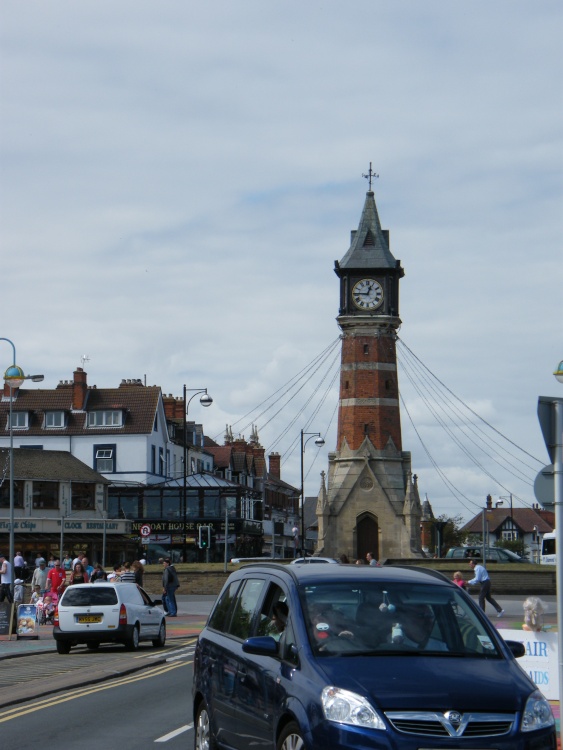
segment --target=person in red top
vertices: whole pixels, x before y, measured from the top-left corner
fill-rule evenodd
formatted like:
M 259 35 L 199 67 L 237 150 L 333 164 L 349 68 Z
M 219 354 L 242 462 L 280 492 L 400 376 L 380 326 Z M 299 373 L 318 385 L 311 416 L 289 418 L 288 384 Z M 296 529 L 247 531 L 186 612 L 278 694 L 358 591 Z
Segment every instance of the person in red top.
M 58 590 L 61 585 L 66 579 L 66 571 L 62 568 L 61 563 L 59 558 L 56 557 L 54 567 L 49 569 L 47 577 L 47 592 L 52 592 L 58 594 Z

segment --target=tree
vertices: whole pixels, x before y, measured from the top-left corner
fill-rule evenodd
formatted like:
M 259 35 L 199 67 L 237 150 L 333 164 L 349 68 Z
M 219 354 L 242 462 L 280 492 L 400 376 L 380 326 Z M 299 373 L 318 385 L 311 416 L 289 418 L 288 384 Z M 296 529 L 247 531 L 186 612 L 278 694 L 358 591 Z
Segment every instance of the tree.
M 438 522 L 445 523 L 441 535 L 441 539 L 442 553 L 445 554 L 445 551 L 451 547 L 458 547 L 463 546 L 467 539 L 467 532 L 463 532 L 461 528 L 464 523 L 463 518 L 459 515 L 451 518 L 444 514 L 433 520 Z

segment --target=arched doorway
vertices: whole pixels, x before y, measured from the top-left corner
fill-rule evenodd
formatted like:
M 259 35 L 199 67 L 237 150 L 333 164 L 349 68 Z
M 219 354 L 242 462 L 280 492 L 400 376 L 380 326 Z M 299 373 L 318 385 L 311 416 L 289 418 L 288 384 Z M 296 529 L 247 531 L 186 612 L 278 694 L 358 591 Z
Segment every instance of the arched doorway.
M 363 559 L 368 551 L 372 553 L 379 560 L 379 543 L 378 524 L 376 518 L 370 514 L 366 514 L 358 518 L 356 527 L 357 551 L 357 556 Z

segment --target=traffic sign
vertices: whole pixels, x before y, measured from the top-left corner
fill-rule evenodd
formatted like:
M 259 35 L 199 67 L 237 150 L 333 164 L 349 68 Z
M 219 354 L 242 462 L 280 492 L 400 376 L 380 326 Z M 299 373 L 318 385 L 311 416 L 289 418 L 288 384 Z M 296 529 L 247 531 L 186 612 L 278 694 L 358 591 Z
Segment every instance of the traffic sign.
M 553 477 L 553 464 L 548 464 L 539 472 L 534 483 L 534 493 L 539 504 L 543 506 L 547 510 L 554 510 L 555 496 L 555 483 Z
M 140 531 L 141 536 L 146 538 L 150 536 L 152 532 L 151 526 L 147 524 L 143 524 L 145 525 L 141 526 Z

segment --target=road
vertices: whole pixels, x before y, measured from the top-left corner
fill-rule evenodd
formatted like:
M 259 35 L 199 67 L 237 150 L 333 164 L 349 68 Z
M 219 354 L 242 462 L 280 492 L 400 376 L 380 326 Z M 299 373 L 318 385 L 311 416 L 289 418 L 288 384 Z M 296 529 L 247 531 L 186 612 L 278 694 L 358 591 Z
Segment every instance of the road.
M 98 750 L 102 747 L 123 750 L 143 750 L 162 746 L 168 750 L 185 750 L 193 745 L 193 728 L 191 710 L 191 693 L 194 641 L 187 638 L 185 642 L 176 641 L 163 651 L 146 648 L 132 654 L 108 645 L 93 653 L 77 649 L 63 659 L 57 654 L 39 654 L 31 658 L 7 660 L 2 663 L 2 696 L 9 697 L 10 689 L 6 684 L 10 679 L 16 683 L 37 678 L 37 670 L 45 670 L 41 679 L 54 684 L 69 670 L 83 670 L 84 686 L 55 691 L 51 694 L 4 708 L 0 699 L 0 732 L 3 746 L 26 750 L 48 747 L 78 747 L 82 750 Z M 143 669 L 107 679 L 108 673 L 117 660 L 128 659 L 135 668 L 141 660 Z M 106 671 L 106 678 L 99 682 L 90 682 L 92 668 Z

